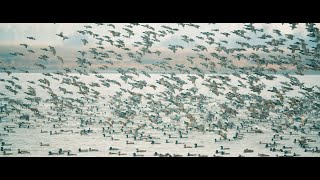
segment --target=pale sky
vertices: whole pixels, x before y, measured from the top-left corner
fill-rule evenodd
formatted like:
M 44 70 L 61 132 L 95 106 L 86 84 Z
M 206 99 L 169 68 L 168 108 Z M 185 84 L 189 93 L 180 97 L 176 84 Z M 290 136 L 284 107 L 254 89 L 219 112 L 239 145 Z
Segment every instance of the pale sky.
M 134 35 L 129 38 L 122 37 L 129 34 L 123 28 L 130 24 L 119 23 L 113 24 L 116 28 L 110 27 L 107 22 L 103 25 L 72 23 L 11 23 L 13 24 L 2 23 L 0 26 L 0 63 L 0 67 L 13 66 L 24 69 L 32 69 L 31 66 L 35 63 L 41 63 L 47 66 L 48 69 L 63 69 L 63 67 L 73 67 L 77 58 L 82 56 L 77 51 L 88 51 L 92 48 L 97 48 L 99 40 L 88 34 L 84 35 L 77 32 L 79 30 L 89 30 L 103 38 L 102 36 L 108 36 L 116 43 L 117 40 L 122 40 L 127 48 L 129 48 L 131 52 L 135 53 L 143 46 L 137 47 L 132 46 L 134 42 L 142 42 L 142 37 L 145 31 L 154 31 L 140 25 L 146 25 L 142 23 L 138 26 L 131 25 Z M 264 40 L 256 38 L 264 34 L 270 35 L 275 39 L 287 39 L 284 46 L 278 46 L 287 54 L 292 52 L 286 47 L 300 41 L 296 38 L 304 39 L 307 44 L 307 48 L 311 49 L 316 44 L 309 41 L 308 32 L 304 23 L 298 24 L 296 29 L 292 29 L 290 24 L 283 24 L 279 23 L 265 24 L 256 23 L 252 25 L 257 29 L 263 29 L 263 32 L 254 33 L 248 30 L 243 29 L 245 26 L 241 23 L 195 24 L 201 26 L 197 28 L 189 26 L 182 27 L 177 24 L 169 23 L 164 24 L 156 23 L 152 24 L 147 24 L 155 28 L 154 32 L 158 33 L 167 30 L 161 26 L 180 29 L 173 34 L 168 34 L 163 37 L 156 36 L 160 42 L 155 42 L 149 50 L 152 52 L 159 50 L 163 53 L 159 56 L 152 54 L 147 54 L 142 58 L 143 64 L 137 63 L 127 56 L 128 51 L 115 47 L 105 41 L 102 42 L 104 49 L 98 52 L 104 52 L 112 50 L 121 55 L 123 60 L 117 60 L 108 53 L 111 57 L 103 60 L 110 60 L 115 62 L 114 68 L 121 67 L 125 68 L 129 66 L 143 69 L 145 65 L 163 61 L 163 58 L 169 57 L 173 59 L 169 64 L 189 64 L 186 60 L 188 55 L 198 57 L 197 52 L 191 50 L 197 45 L 203 45 L 209 50 L 201 52 L 204 56 L 213 59 L 210 53 L 218 53 L 216 49 L 217 45 L 210 45 L 206 43 L 206 36 L 201 32 L 210 32 L 215 34 L 211 36 L 216 41 L 228 48 L 242 48 L 237 42 L 246 42 L 252 45 L 269 45 L 264 42 L 272 40 L 270 39 Z M 49 46 L 55 47 L 58 56 L 62 57 L 66 63 L 61 64 L 52 53 L 39 50 L 42 48 L 49 48 Z M 92 60 L 93 56 L 88 56 L 89 52 L 85 58 L 92 61 L 92 67 L 97 67 L 104 64 L 110 66 L 102 61 Z M 231 32 L 235 30 L 246 30 L 245 36 L 252 38 L 247 40 Z M 169 49 L 169 45 L 180 45 L 185 48 L 174 53 Z M 185 35 L 195 40 L 193 43 L 187 43 L 181 40 L 183 35 Z M 41 55 L 47 55 L 49 58 L 47 62 L 37 59 Z M 70 38 L 63 41 L 61 37 L 56 36 L 61 32 Z M 26 56 L 13 56 L 8 53 L 21 52 Z M 113 37 L 111 31 L 121 32 L 120 37 Z M 294 35 L 294 40 L 288 40 L 284 34 L 290 34 Z M 278 29 L 283 36 L 279 36 L 272 31 Z M 254 53 L 252 49 L 247 49 L 247 52 L 241 52 L 244 54 Z M 85 46 L 81 40 L 86 39 L 89 43 Z M 221 34 L 226 32 L 231 34 L 227 37 Z M 19 44 L 29 44 L 27 49 Z M 35 40 L 26 39 L 31 36 L 37 39 Z M 36 53 L 30 53 L 26 51 L 32 49 Z M 204 37 L 204 40 L 198 39 L 196 36 Z M 84 28 L 89 25 L 93 28 Z M 231 60 L 236 60 L 229 55 Z M 228 43 L 220 42 L 226 40 Z M 196 64 L 201 61 L 196 60 Z M 318 23 L 315 27 L 319 27 Z M 213 31 L 216 29 L 220 31 Z

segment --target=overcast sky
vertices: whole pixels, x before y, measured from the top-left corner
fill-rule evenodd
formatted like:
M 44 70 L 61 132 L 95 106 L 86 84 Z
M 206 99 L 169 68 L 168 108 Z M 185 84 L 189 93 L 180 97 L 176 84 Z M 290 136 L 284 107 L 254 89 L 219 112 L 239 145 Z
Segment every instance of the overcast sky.
M 97 48 L 99 40 L 88 34 L 84 35 L 76 32 L 80 30 L 88 30 L 99 35 L 98 37 L 108 36 L 116 43 L 117 40 L 122 40 L 127 48 L 132 52 L 136 53 L 143 46 L 137 47 L 132 46 L 134 42 L 142 42 L 143 32 L 152 30 L 142 26 L 143 22 L 138 26 L 131 25 L 134 35 L 129 38 L 122 37 L 129 34 L 122 28 L 129 28 L 124 23 L 114 24 L 115 28 L 105 23 L 104 25 L 71 23 L 35 23 L 20 23 L 10 24 L 2 23 L 0 26 L 0 67 L 13 66 L 19 69 L 28 70 L 37 69 L 31 67 L 36 63 L 47 65 L 47 69 L 55 69 L 60 70 L 66 67 L 75 68 L 77 58 L 82 56 L 76 51 L 88 51 L 92 48 Z M 287 53 L 291 51 L 286 47 L 300 41 L 296 38 L 304 39 L 309 49 L 316 45 L 309 41 L 308 32 L 306 29 L 306 25 L 302 23 L 297 25 L 297 28 L 292 29 L 290 24 L 273 23 L 271 24 L 253 24 L 256 29 L 263 29 L 263 32 L 254 33 L 246 29 L 245 36 L 252 38 L 247 40 L 231 32 L 235 30 L 242 30 L 245 26 L 239 23 L 211 24 L 198 24 L 199 28 L 188 26 L 183 27 L 176 24 L 163 24 L 155 23 L 150 25 L 155 29 L 154 32 L 167 30 L 161 26 L 167 26 L 180 29 L 173 34 L 168 33 L 163 37 L 156 36 L 160 42 L 155 42 L 150 49 L 151 53 L 158 50 L 162 52 L 160 56 L 153 54 L 146 54 L 142 59 L 142 64 L 137 63 L 127 56 L 128 51 L 115 47 L 105 41 L 102 42 L 104 49 L 98 52 L 105 52 L 111 49 L 122 56 L 122 60 L 115 60 L 115 56 L 109 53 L 111 57 L 104 60 L 109 60 L 115 63 L 113 67 L 103 61 L 94 60 L 92 56 L 88 55 L 84 56 L 93 63 L 91 67 L 97 68 L 102 65 L 106 65 L 113 69 L 120 67 L 135 67 L 143 70 L 145 65 L 163 61 L 163 58 L 169 57 L 173 59 L 170 64 L 189 64 L 186 60 L 188 56 L 193 56 L 198 57 L 197 52 L 192 50 L 195 45 L 205 45 L 208 51 L 199 52 L 211 59 L 210 53 L 218 52 L 216 50 L 217 45 L 210 45 L 206 43 L 206 36 L 201 32 L 209 32 L 214 33 L 213 38 L 216 42 L 227 41 L 227 43 L 220 43 L 228 48 L 242 48 L 237 42 L 247 42 L 252 45 L 267 45 L 265 42 L 272 39 L 264 40 L 256 38 L 264 34 L 270 35 L 275 39 L 286 38 L 285 34 L 293 34 L 295 39 L 286 41 L 284 46 L 278 46 Z M 53 57 L 52 53 L 41 50 L 41 48 L 49 48 L 49 46 L 56 47 L 57 55 Z M 169 45 L 180 45 L 185 48 L 174 53 L 169 49 Z M 183 34 L 195 40 L 193 43 L 185 43 L 182 39 Z M 39 60 L 39 55 L 45 55 L 49 56 L 48 61 Z M 109 30 L 121 33 L 120 37 L 114 37 Z M 21 52 L 26 56 L 13 56 L 9 53 Z M 61 37 L 57 36 L 61 32 L 69 38 L 63 41 Z M 64 64 L 57 60 L 57 56 L 64 58 Z M 273 30 L 275 29 L 279 30 L 283 36 L 277 35 Z M 89 43 L 85 46 L 80 39 L 86 39 Z M 241 60 L 235 65 L 243 65 L 247 63 Z M 27 49 L 19 44 L 29 44 Z M 223 31 L 229 33 L 229 36 L 222 35 Z M 36 38 L 36 40 L 26 39 L 30 36 Z M 251 54 L 253 50 L 248 49 L 246 53 Z M 196 36 L 204 37 L 204 40 L 198 39 Z M 26 50 L 30 49 L 36 53 L 31 53 Z M 85 28 L 86 24 L 93 28 Z M 319 27 L 318 23 L 315 27 Z

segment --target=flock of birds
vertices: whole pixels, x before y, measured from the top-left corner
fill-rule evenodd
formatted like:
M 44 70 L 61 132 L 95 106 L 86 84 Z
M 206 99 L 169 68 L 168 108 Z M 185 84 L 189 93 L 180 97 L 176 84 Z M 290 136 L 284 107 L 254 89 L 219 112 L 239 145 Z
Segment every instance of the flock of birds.
M 245 156 L 249 154 L 256 156 L 303 156 L 319 153 L 320 121 L 318 121 L 320 109 L 320 86 L 309 86 L 292 73 L 302 76 L 307 72 L 318 72 L 320 68 L 320 32 L 315 23 L 304 24 L 308 38 L 303 39 L 293 34 L 286 34 L 274 28 L 269 34 L 262 28 L 257 28 L 253 23 L 243 24 L 243 28 L 228 32 L 217 28 L 214 22 L 205 26 L 212 26 L 212 31 L 202 31 L 203 24 L 183 23 L 162 25 L 159 29 L 150 24 L 130 23 L 120 30 L 116 24 L 95 23 L 86 26 L 76 32 L 84 38 L 79 40 L 82 45 L 75 59 L 65 59 L 58 49 L 50 45 L 37 50 L 31 45 L 38 37 L 27 36 L 19 46 L 23 47 L 23 51 L 7 52 L 13 57 L 37 57 L 33 66 L 43 71 L 42 75 L 28 76 L 29 70 L 20 70 L 13 66 L 7 66 L 0 60 L 0 68 L 3 72 L 0 77 L 0 83 L 3 89 L 0 93 L 0 128 L 1 155 L 37 155 L 27 146 L 21 149 L 10 137 L 23 131 L 23 138 L 29 138 L 28 131 L 33 131 L 35 136 L 49 138 L 65 135 L 77 138 L 99 136 L 99 143 L 106 142 L 103 149 L 78 147 L 72 150 L 56 147 L 47 142 L 36 142 L 38 147 L 47 150 L 46 154 L 50 156 L 64 155 L 71 156 L 101 152 L 106 156 L 158 156 L 162 157 L 195 156 L 203 157 L 232 155 L 230 143 L 241 142 L 250 136 L 260 136 L 267 133 L 271 134 L 270 141 L 259 141 L 254 145 L 267 149 L 268 153 L 258 152 L 251 147 L 244 148 L 235 156 Z M 186 28 L 199 33 L 193 36 L 181 35 L 179 41 L 171 41 L 166 50 L 153 48 L 163 40 Z M 45 72 L 50 61 L 59 62 L 60 69 L 53 72 Z M 159 148 L 165 144 L 182 150 L 174 153 Z M 63 31 L 55 35 L 65 43 L 71 39 Z M 185 52 L 187 57 L 181 62 L 175 60 L 175 54 Z M 153 63 L 146 63 L 145 56 L 152 56 L 159 60 Z M 287 80 L 279 82 L 279 86 L 269 86 L 279 79 L 279 74 Z M 98 34 L 94 28 L 104 28 L 108 34 Z M 209 136 L 205 141 L 199 142 L 194 141 L 202 135 Z M 289 23 L 292 31 L 303 24 Z M 140 40 L 127 44 L 133 37 L 139 36 Z M 110 69 L 115 69 L 116 75 L 105 74 Z M 201 149 L 210 148 L 210 153 L 199 153 Z M 150 146 L 159 147 L 158 151 L 151 152 Z M 128 63 L 127 67 L 117 67 L 122 63 Z M 134 29 L 139 29 L 143 33 L 136 33 Z M 148 144 L 141 149 L 140 143 Z M 153 72 L 158 72 L 156 80 Z M 289 95 L 296 90 L 297 95 Z M 264 93 L 272 95 L 268 98 Z M 206 145 L 209 141 L 214 145 Z M 19 77 L 18 72 L 24 75 Z M 238 64 L 245 61 L 244 65 Z

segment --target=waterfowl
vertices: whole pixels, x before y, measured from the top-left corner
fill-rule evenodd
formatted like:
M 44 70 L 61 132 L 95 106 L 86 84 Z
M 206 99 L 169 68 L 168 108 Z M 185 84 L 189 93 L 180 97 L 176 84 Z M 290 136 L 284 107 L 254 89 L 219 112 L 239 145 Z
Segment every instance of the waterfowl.
M 1 142 L 1 145 L 4 146 L 12 146 L 12 144 L 6 144 L 5 142 Z
M 316 142 L 316 140 L 311 139 L 307 139 L 307 142 Z
M 194 154 L 188 153 L 187 156 L 196 156 L 196 154 Z
M 283 146 L 283 149 L 292 149 L 292 147 Z
M 258 156 L 261 157 L 269 157 L 270 155 L 265 154 L 261 153 L 263 154 L 258 153 Z
M 250 153 L 254 152 L 254 150 L 246 149 L 245 148 L 244 153 Z
M 215 152 L 216 154 L 221 153 L 221 154 L 225 152 L 223 151 L 216 150 Z
M 195 146 L 193 147 L 198 148 L 203 147 L 205 146 L 199 145 L 197 143 L 193 145 Z
M 3 151 L 3 155 L 12 155 L 14 153 L 8 153 L 5 151 Z
M 169 139 L 166 139 L 166 143 L 172 143 L 174 142 L 167 140 Z
M 266 144 L 265 148 L 266 146 L 266 148 L 271 147 L 276 147 L 276 144 L 272 144 L 268 143 L 270 144 Z
M 2 147 L 1 146 L 1 151 L 11 151 L 11 149 L 10 148 L 6 149 Z
M 229 150 L 231 148 L 225 148 L 227 147 L 220 146 L 221 150 Z
M 188 138 L 186 135 L 185 137 L 180 134 L 180 138 Z
M 104 137 L 110 137 L 112 136 L 108 135 L 103 134 Z
M 95 149 L 89 148 L 89 152 L 94 152 L 95 150 L 95 152 L 99 150 L 97 149 Z
M 223 155 L 229 155 L 231 153 L 227 153 L 223 151 L 220 153 Z
M 45 131 L 41 130 L 41 133 L 48 133 L 48 131 Z
M 50 151 L 49 151 L 48 155 L 60 155 L 58 153 L 54 153 Z
M 114 141 L 119 141 L 121 139 L 116 139 L 112 137 L 111 136 L 111 140 Z
M 21 151 L 19 148 L 18 150 L 18 154 L 30 154 L 30 152 L 28 151 Z
M 280 149 L 280 152 L 284 152 L 284 154 L 290 154 L 291 152 L 291 150 L 286 150 Z
M 134 137 L 134 140 L 137 141 L 143 141 L 143 139 L 139 138 L 138 140 L 137 137 Z
M 161 144 L 158 142 L 156 142 L 152 140 L 151 143 L 152 144 Z
M 109 155 L 119 154 L 118 153 L 114 152 L 109 152 Z
M 113 150 L 118 151 L 120 149 L 111 147 L 110 146 L 109 150 Z
M 169 135 L 169 138 L 178 138 L 171 135 Z
M 280 139 L 281 140 L 289 140 L 289 138 L 285 138 L 281 136 Z
M 50 132 L 50 135 L 57 135 L 62 133 L 60 131 L 60 133 L 55 131 L 53 134 L 51 130 Z
M 304 152 L 312 152 L 312 150 L 310 149 L 305 149 Z
M 48 144 L 44 144 L 41 142 L 40 141 L 40 146 L 51 146 Z
M 316 148 L 311 150 L 316 153 L 320 153 L 320 149 L 319 151 L 318 147 L 314 147 Z
M 269 144 L 267 143 L 266 143 L 259 141 L 259 144 Z
M 293 156 L 295 157 L 296 156 L 300 156 L 300 154 L 298 154 L 294 153 Z
M 175 144 L 182 144 L 184 143 L 178 142 L 176 139 Z
M 188 145 L 184 144 L 184 148 L 193 148 L 190 146 L 186 146 Z
M 143 157 L 145 155 L 141 155 L 139 154 L 133 153 L 133 156 L 136 157 Z
M 63 150 L 60 148 L 58 152 L 60 154 L 62 154 L 67 153 L 72 151 L 70 150 Z
M 122 153 L 119 151 L 118 154 L 119 156 L 123 155 L 127 155 L 128 154 Z
M 68 156 L 73 156 L 77 154 L 71 154 L 69 150 L 67 153 Z
M 83 149 L 79 148 L 78 151 L 81 152 L 88 152 L 90 150 L 86 149 Z
M 173 153 L 173 157 L 184 157 L 182 155 L 174 154 Z M 167 154 L 167 156 L 168 156 L 168 155 Z
M 146 152 L 146 150 L 141 150 L 137 148 L 136 151 L 139 152 Z
M 132 142 L 126 141 L 126 144 L 134 144 L 134 142 Z

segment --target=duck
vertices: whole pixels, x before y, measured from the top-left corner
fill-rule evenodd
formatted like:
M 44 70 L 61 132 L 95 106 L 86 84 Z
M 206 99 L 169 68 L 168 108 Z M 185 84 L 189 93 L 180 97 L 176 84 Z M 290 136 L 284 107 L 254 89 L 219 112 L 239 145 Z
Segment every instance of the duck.
M 263 142 L 259 141 L 259 144 L 269 144 L 264 142 Z
M 79 148 L 78 151 L 81 152 L 88 152 L 90 150 L 86 149 L 83 149 Z
M 186 135 L 185 137 L 180 134 L 180 138 L 188 138 Z
M 186 146 L 188 145 L 184 144 L 184 148 L 193 148 L 190 146 Z
M 119 154 L 118 153 L 114 152 L 109 152 L 109 155 Z
M 266 144 L 265 148 L 266 146 L 266 148 L 271 147 L 276 147 L 276 145 L 274 144 Z
M 184 157 L 181 155 L 177 154 L 173 154 L 173 157 Z M 168 156 L 171 157 L 169 153 L 167 156 L 168 158 Z
M 126 141 L 126 144 L 134 144 L 134 142 L 132 142 Z
M 122 153 L 119 151 L 118 154 L 119 156 L 123 155 L 127 155 L 128 154 Z
M 116 139 L 112 137 L 111 136 L 111 140 L 114 141 L 119 141 L 121 139 Z
M 187 156 L 196 156 L 196 154 L 194 154 L 188 153 Z
M 175 143 L 176 144 L 184 144 L 182 143 L 181 143 L 176 140 Z
M 138 140 L 137 137 L 134 137 L 134 140 L 137 141 L 143 141 L 143 139 L 139 138 Z
M 223 155 L 230 155 L 230 153 L 227 153 L 223 151 L 220 153 Z
M 171 135 L 169 135 L 169 138 L 178 138 Z
M 95 152 L 99 150 L 97 149 L 95 149 L 89 148 L 89 152 L 94 152 L 95 150 Z
M 294 157 L 299 156 L 301 155 L 299 154 L 294 153 L 293 155 Z
M 258 153 L 258 156 L 261 157 L 269 157 L 270 155 L 265 154 L 261 153 L 263 154 Z
M 250 149 L 246 149 L 245 148 L 244 153 L 251 153 L 255 151 Z
M 50 151 L 49 151 L 48 155 L 60 155 L 58 153 L 54 153 Z
M 281 136 L 280 139 L 281 140 L 289 140 L 289 138 L 285 138 Z
M 221 154 L 225 152 L 224 151 L 220 151 L 216 150 L 215 152 L 216 154 L 221 153 Z
M 41 142 L 40 141 L 40 146 L 51 146 L 48 144 L 44 144 Z
M 12 146 L 12 144 L 6 144 L 5 142 L 1 142 L 1 145 L 4 146 Z
M 63 150 L 60 148 L 58 152 L 59 154 L 63 154 L 69 152 L 71 152 L 71 150 Z
M 109 150 L 113 150 L 118 151 L 120 149 L 111 147 L 110 146 Z
M 69 156 L 73 156 L 77 154 L 71 154 L 69 150 L 67 154 Z
M 280 149 L 280 152 L 285 152 L 283 153 L 288 154 L 292 152 L 290 150 L 286 150 Z
M 174 142 L 167 140 L 169 139 L 166 139 L 166 143 L 172 143 Z
M 320 153 L 320 149 L 319 151 L 318 147 L 315 147 L 315 149 L 312 149 L 312 152 Z
M 141 150 L 137 148 L 136 151 L 139 152 L 146 152 L 146 150 Z
M 104 137 L 110 137 L 112 136 L 108 135 L 103 134 Z
M 11 151 L 10 147 L 9 149 L 6 149 L 2 147 L 1 146 L 1 151 Z
M 227 147 L 220 146 L 221 150 L 230 150 L 230 148 L 225 148 Z
M 283 146 L 283 149 L 292 149 L 292 147 L 289 147 Z
M 144 155 L 133 153 L 133 156 L 136 157 L 143 157 Z
M 14 153 L 8 153 L 5 151 L 3 151 L 3 155 L 12 155 Z
M 199 145 L 196 143 L 194 144 L 195 148 L 200 148 L 205 146 Z
M 151 141 L 151 144 L 161 144 L 159 142 Z
M 305 149 L 304 152 L 313 152 L 313 150 L 309 149 Z

